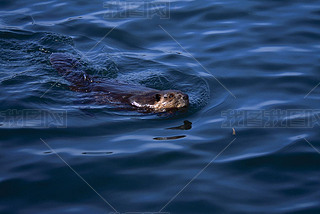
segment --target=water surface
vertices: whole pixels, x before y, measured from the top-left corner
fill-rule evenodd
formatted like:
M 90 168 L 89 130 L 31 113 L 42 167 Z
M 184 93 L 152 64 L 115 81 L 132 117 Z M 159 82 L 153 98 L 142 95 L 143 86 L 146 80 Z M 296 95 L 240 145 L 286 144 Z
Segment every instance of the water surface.
M 220 213 L 320 213 L 319 174 L 320 151 L 319 135 L 319 94 L 320 30 L 319 26 L 320 12 L 320 1 L 231 1 L 171 1 L 169 5 L 163 1 L 140 1 L 123 5 L 118 2 L 89 1 L 11 1 L 5 0 L 0 3 L 0 66 L 0 103 L 1 118 L 0 123 L 1 148 L 0 165 L 0 213 L 105 213 L 120 212 Z M 176 89 L 189 93 L 191 104 L 189 112 L 171 117 L 122 111 L 110 106 L 98 106 L 83 102 L 86 95 L 70 91 L 68 83 L 50 66 L 49 57 L 52 52 L 64 52 L 75 55 L 89 74 L 139 84 L 158 89 Z M 186 119 L 192 123 L 191 129 L 167 129 L 182 125 Z

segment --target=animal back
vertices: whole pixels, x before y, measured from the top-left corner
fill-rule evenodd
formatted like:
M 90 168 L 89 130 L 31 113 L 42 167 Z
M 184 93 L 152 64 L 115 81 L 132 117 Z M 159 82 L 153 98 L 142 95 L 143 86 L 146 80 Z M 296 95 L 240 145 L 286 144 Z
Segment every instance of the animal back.
M 52 65 L 58 72 L 63 77 L 70 82 L 76 85 L 81 85 L 83 86 L 88 84 L 89 83 L 88 79 L 88 75 L 83 71 L 80 68 L 79 60 L 78 60 L 71 55 L 63 53 L 52 53 L 50 57 L 50 61 Z

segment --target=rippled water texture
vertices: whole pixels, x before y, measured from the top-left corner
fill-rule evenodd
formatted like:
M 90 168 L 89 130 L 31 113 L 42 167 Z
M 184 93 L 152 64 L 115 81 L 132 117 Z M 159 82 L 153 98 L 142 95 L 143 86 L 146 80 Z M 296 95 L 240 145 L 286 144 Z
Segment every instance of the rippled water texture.
M 0 213 L 118 213 L 134 212 L 197 213 L 320 213 L 320 174 L 319 170 L 320 156 L 319 128 L 320 114 L 319 94 L 320 32 L 320 1 L 271 0 L 251 1 L 199 1 L 122 1 L 24 1 L 2 0 L 0 12 L 0 134 L 1 138 L 0 173 Z M 109 79 L 128 82 L 162 90 L 169 89 L 181 90 L 189 95 L 191 104 L 189 111 L 175 115 L 146 114 L 118 109 L 113 106 L 94 105 L 86 100 L 86 94 L 69 90 L 70 83 L 61 77 L 50 65 L 49 57 L 52 52 L 62 52 L 74 55 L 87 73 Z

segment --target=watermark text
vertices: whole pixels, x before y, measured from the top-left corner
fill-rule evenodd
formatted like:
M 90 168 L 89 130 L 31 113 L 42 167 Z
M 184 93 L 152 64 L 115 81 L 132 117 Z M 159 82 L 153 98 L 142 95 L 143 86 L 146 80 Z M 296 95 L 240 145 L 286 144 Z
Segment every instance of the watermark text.
M 150 19 L 157 15 L 161 19 L 170 19 L 170 1 L 161 1 L 139 0 L 128 0 L 124 1 L 116 0 L 114 1 L 108 1 L 103 3 L 103 6 L 106 10 L 104 17 L 106 19 L 111 19 L 134 18 L 146 18 Z
M 20 110 L 14 109 L 9 109 L 5 111 L 0 111 L 0 123 L 1 127 L 12 128 L 67 128 L 67 111 L 63 110 L 50 110 L 28 109 Z
M 292 109 L 284 110 L 280 109 L 262 110 L 234 110 L 230 109 L 228 110 L 220 112 L 223 119 L 224 117 L 221 127 L 226 128 L 235 127 L 242 128 L 240 127 L 255 128 L 312 128 L 316 126 L 320 126 L 320 109 Z

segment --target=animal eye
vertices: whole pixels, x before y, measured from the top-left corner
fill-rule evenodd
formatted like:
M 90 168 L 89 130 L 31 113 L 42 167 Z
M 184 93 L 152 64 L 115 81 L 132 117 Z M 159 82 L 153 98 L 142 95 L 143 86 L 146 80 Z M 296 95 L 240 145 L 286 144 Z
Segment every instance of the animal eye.
M 171 94 L 170 93 L 169 98 L 173 98 L 173 96 L 175 95 Z
M 155 97 L 156 101 L 159 102 L 161 98 L 161 95 L 160 94 L 156 94 Z

